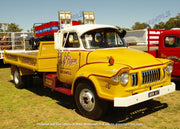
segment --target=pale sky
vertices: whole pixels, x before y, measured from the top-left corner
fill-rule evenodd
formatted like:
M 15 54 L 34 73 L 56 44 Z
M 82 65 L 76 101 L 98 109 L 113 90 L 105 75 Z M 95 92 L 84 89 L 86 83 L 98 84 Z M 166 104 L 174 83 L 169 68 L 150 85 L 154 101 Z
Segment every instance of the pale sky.
M 14 23 L 18 24 L 20 28 L 24 31 L 30 30 L 33 26 L 34 23 L 43 23 L 53 21 L 58 21 L 58 10 L 66 11 L 70 11 L 75 16 L 74 20 L 82 19 L 80 12 L 85 11 L 94 11 L 95 15 L 96 23 L 99 24 L 103 24 L 116 25 L 125 28 L 131 28 L 135 22 L 144 22 L 149 23 L 152 28 L 154 24 L 158 24 L 161 21 L 165 22 L 171 17 L 177 16 L 180 11 L 180 0 L 123 0 L 4 0 L 0 2 L 0 22 L 10 23 Z

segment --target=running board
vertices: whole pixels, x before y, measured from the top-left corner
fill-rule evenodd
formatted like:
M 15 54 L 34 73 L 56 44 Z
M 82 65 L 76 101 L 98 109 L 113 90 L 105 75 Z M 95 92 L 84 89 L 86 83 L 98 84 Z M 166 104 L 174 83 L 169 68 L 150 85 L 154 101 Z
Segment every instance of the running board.
M 71 91 L 70 87 L 69 87 L 64 84 L 62 84 L 58 81 L 56 73 L 48 73 L 50 74 L 45 74 L 43 78 L 44 82 L 43 80 L 44 84 L 44 87 L 48 87 L 52 89 L 52 92 L 54 90 L 67 95 L 71 95 Z
M 69 89 L 61 87 L 56 87 L 58 88 L 53 89 L 59 92 L 67 95 L 71 95 L 71 89 Z

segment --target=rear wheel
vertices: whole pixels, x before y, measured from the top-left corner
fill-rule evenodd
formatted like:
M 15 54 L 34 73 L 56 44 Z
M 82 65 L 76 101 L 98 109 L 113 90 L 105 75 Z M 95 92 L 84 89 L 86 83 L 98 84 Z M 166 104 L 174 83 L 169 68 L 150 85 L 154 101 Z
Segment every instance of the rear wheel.
M 13 73 L 13 80 L 16 88 L 21 89 L 27 87 L 28 87 L 33 84 L 33 77 L 30 75 L 21 76 L 20 73 L 19 68 L 16 67 Z
M 15 68 L 13 76 L 13 80 L 16 88 L 20 89 L 24 88 L 24 84 L 22 80 L 22 76 L 21 78 L 19 70 L 18 68 Z
M 82 115 L 88 118 L 93 119 L 98 119 L 102 117 L 105 113 L 107 108 L 107 103 L 102 100 L 101 100 L 98 98 L 96 93 L 93 87 L 90 83 L 85 83 L 85 82 L 83 83 L 79 83 L 76 89 L 75 94 L 75 101 L 78 109 Z

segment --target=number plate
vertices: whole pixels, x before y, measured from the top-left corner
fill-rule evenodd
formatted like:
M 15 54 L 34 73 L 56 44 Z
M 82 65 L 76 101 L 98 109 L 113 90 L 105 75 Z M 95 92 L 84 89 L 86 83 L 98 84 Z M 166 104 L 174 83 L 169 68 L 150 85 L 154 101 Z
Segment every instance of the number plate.
M 160 95 L 158 94 L 160 93 L 158 89 L 157 91 L 155 91 L 148 93 L 148 97 L 152 97 L 158 95 Z

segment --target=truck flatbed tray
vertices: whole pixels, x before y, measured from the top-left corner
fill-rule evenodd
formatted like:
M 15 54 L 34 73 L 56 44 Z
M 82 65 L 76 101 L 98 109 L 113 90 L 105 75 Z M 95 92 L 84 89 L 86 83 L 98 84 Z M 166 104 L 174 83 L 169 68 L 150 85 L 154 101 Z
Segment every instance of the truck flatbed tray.
M 13 53 L 4 51 L 4 63 L 8 63 L 16 66 L 26 68 L 34 71 L 41 72 L 56 72 L 57 70 L 57 50 L 54 49 L 54 42 L 52 41 L 48 41 L 44 42 L 41 42 L 40 44 L 39 51 L 35 52 L 27 52 Z
M 34 56 L 38 56 L 38 51 L 36 52 L 24 52 L 26 53 L 22 52 L 21 52 L 17 54 L 25 55 Z

